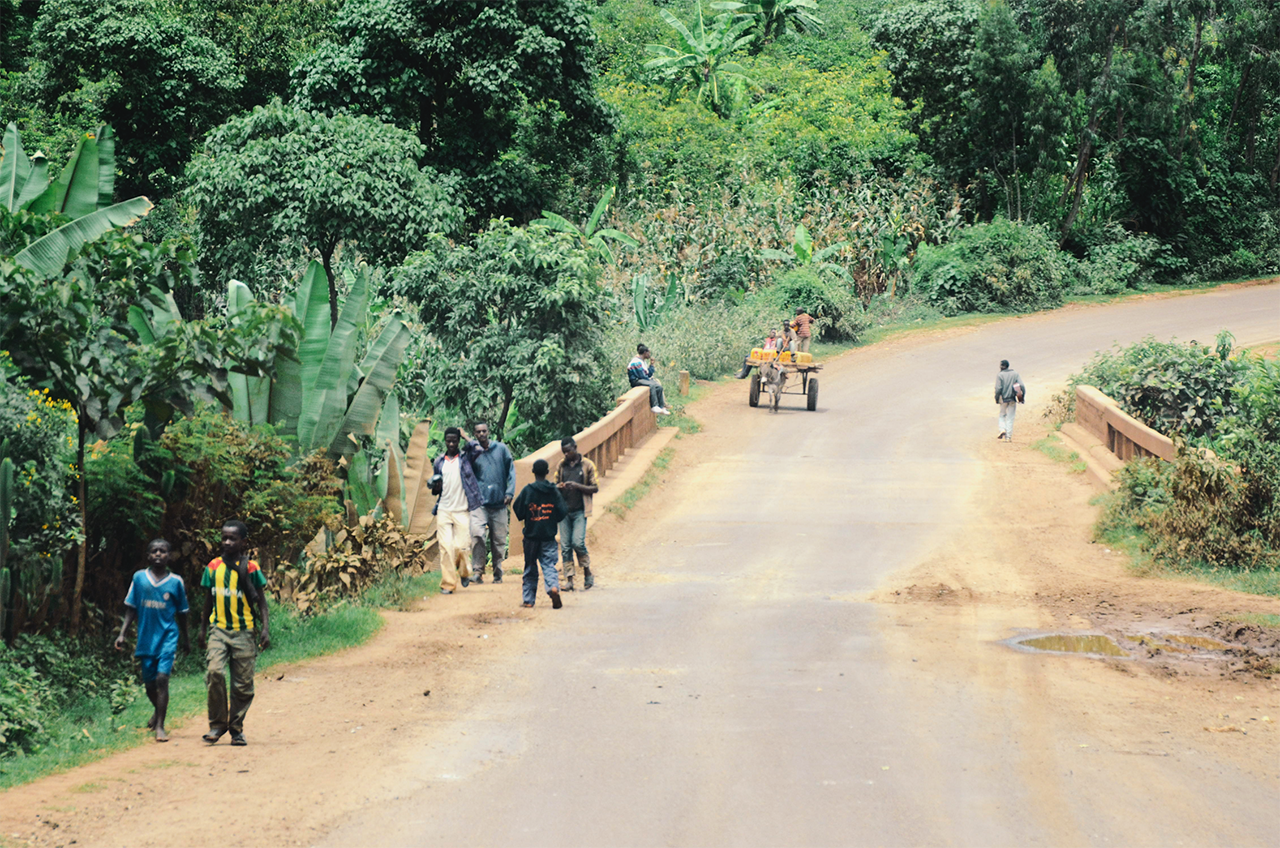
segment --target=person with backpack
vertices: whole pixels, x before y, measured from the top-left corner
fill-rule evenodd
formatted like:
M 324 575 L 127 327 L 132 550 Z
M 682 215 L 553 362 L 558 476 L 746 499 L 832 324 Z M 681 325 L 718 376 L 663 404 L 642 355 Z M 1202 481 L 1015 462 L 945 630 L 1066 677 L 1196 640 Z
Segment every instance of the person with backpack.
M 1001 360 L 995 386 L 995 401 L 999 406 L 998 422 L 1000 429 L 998 440 L 1012 441 L 1013 428 L 1017 404 L 1025 402 L 1025 386 L 1018 373 L 1010 368 L 1008 360 Z

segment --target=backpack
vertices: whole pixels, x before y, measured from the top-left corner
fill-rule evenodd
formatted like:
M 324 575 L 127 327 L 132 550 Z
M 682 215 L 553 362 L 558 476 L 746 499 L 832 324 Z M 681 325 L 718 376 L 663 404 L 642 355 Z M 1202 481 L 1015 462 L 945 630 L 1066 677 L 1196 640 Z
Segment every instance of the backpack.
M 1025 388 L 1020 381 L 1015 381 L 1011 388 L 1017 403 L 1025 403 Z

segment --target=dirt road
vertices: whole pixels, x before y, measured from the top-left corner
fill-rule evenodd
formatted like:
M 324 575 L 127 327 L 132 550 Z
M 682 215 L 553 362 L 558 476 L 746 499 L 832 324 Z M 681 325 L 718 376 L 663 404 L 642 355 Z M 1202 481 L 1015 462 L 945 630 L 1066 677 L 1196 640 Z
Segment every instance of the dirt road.
M 1247 613 L 1280 613 L 1280 602 L 1173 581 L 1139 579 L 1090 537 L 1092 491 L 1083 478 L 1028 447 L 1045 430 L 1037 415 L 1053 387 L 1097 349 L 1151 335 L 1208 341 L 1224 326 L 1244 342 L 1280 337 L 1280 288 L 1274 285 L 1063 311 L 956 332 L 915 336 L 852 352 L 823 370 L 818 412 L 749 410 L 744 382 L 720 387 L 694 411 L 706 430 L 680 441 L 666 481 L 625 518 L 597 520 L 598 588 L 570 597 L 564 610 L 520 611 L 515 581 L 430 600 L 418 612 L 394 615 L 372 645 L 263 679 L 249 722 L 250 748 L 202 747 L 199 721 L 186 724 L 168 746 L 149 746 L 0 796 L 0 833 L 16 844 L 139 845 L 1280 845 L 1280 704 L 1275 637 L 1237 623 Z M 996 442 L 990 388 L 999 358 L 1010 358 L 1031 387 L 1012 446 Z M 1130 656 L 1106 659 L 1018 651 L 1007 640 L 1042 632 L 1109 633 Z M 1207 651 L 1173 637 L 1212 636 L 1233 648 Z

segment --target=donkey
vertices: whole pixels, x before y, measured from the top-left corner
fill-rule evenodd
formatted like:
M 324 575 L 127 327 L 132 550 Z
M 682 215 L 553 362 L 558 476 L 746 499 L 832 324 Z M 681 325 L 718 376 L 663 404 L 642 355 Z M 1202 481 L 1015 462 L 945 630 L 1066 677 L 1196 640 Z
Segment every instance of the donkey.
M 787 380 L 787 372 L 775 361 L 767 361 L 760 365 L 760 373 L 763 389 L 771 394 L 771 407 L 773 412 L 777 412 L 780 398 Z

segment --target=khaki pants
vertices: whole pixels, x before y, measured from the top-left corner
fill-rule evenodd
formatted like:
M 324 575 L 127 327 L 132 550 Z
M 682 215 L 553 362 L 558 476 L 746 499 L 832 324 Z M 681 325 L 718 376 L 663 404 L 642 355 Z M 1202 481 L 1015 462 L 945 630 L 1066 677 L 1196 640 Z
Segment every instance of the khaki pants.
M 206 679 L 210 733 L 219 734 L 226 732 L 242 733 L 245 715 L 254 698 L 254 672 L 258 650 L 255 631 L 249 630 L 232 631 L 212 626 L 209 635 L 207 650 L 207 670 Z M 225 673 L 229 664 L 231 684 L 229 700 Z
M 437 515 L 437 539 L 439 543 L 441 560 L 441 590 L 451 592 L 457 589 L 460 576 L 470 580 L 471 576 L 470 560 L 472 545 L 472 514 L 466 510 L 452 511 L 440 510 Z
M 798 339 L 798 352 L 809 352 L 811 337 L 809 336 L 805 336 Z

